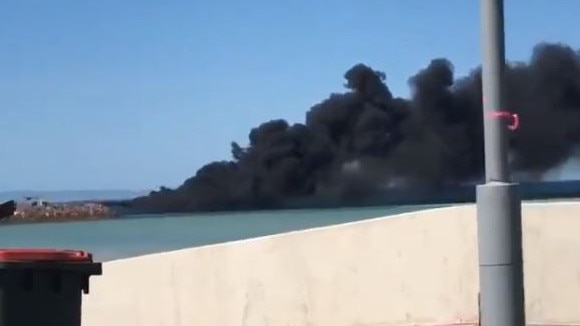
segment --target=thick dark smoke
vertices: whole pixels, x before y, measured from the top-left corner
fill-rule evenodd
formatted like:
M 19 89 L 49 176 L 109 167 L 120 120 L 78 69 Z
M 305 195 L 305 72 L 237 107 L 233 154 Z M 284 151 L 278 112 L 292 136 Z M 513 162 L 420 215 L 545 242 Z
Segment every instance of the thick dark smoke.
M 288 199 L 312 196 L 335 196 L 344 200 L 363 197 L 388 186 L 427 187 L 468 183 L 481 179 L 483 172 L 483 149 L 481 71 L 477 68 L 467 77 L 455 80 L 452 63 L 445 59 L 436 59 L 408 80 L 413 94 L 411 99 L 394 98 L 386 85 L 385 74 L 359 63 L 344 73 L 346 93 L 334 94 L 306 112 L 305 123 L 291 125 L 283 120 L 271 120 L 251 130 L 247 147 L 231 143 L 232 160 L 207 164 L 175 190 L 164 189 L 134 201 L 138 205 L 165 211 L 222 210 L 281 207 Z M 577 151 L 580 144 L 580 54 L 565 45 L 542 44 L 535 47 L 529 63 L 514 63 L 507 66 L 505 86 L 507 109 L 520 115 L 520 128 L 510 134 L 510 159 L 512 168 L 528 179 L 538 179 L 547 170 L 565 162 Z

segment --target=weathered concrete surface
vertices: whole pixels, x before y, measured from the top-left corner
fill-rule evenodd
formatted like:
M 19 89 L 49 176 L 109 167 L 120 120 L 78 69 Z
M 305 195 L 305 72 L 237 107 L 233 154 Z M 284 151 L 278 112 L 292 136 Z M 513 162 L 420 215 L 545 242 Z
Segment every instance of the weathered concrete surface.
M 91 294 L 84 297 L 83 326 L 242 326 L 380 326 L 403 325 L 473 325 L 477 323 L 477 302 L 478 282 L 475 207 L 471 205 L 413 213 L 280 235 L 121 260 L 104 264 L 104 275 L 91 279 Z M 537 325 L 580 325 L 580 203 L 551 203 L 524 205 L 524 250 L 528 322 Z

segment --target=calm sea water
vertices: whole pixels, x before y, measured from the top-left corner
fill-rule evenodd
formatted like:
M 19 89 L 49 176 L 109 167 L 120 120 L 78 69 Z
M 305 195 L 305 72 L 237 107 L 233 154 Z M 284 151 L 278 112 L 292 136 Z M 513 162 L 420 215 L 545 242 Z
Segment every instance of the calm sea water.
M 97 260 L 105 261 L 139 255 L 256 237 L 291 231 L 355 221 L 441 206 L 409 206 L 316 210 L 301 210 L 188 215 L 156 216 L 133 218 L 128 217 L 112 220 L 81 222 L 10 225 L 0 227 L 0 248 L 16 247 L 46 247 L 64 249 L 80 249 L 92 252 Z

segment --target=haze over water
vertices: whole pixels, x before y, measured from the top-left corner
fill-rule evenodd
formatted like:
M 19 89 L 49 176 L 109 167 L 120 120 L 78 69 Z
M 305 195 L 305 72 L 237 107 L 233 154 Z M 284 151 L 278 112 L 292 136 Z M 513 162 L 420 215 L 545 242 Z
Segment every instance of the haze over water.
M 21 190 L 17 191 L 0 191 L 0 202 L 10 200 L 15 200 L 17 201 L 25 199 L 23 198 L 29 196 L 39 197 L 45 200 L 52 202 L 80 201 L 97 200 L 117 200 L 133 198 L 139 196 L 146 195 L 149 191 L 123 190 L 71 190 L 49 191 Z

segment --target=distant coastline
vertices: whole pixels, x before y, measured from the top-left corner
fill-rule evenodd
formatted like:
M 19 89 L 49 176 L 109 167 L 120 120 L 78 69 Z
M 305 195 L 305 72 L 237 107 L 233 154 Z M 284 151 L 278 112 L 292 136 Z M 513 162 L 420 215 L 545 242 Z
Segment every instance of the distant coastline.
M 19 201 L 26 197 L 39 197 L 51 202 L 56 202 L 60 203 L 67 202 L 90 201 L 115 200 L 127 200 L 141 196 L 147 195 L 150 191 L 146 190 L 125 190 L 114 189 L 110 190 L 60 190 L 48 191 L 27 190 L 5 191 L 0 191 L 0 202 L 10 200 L 15 200 Z
M 198 212 L 217 212 L 283 209 L 319 209 L 357 207 L 388 206 L 415 205 L 430 205 L 460 203 L 470 203 L 475 202 L 476 192 L 476 185 L 464 185 L 462 186 L 448 186 L 428 188 L 392 188 L 356 198 L 346 198 L 338 196 L 316 196 L 287 198 L 274 207 L 253 207 L 230 209 L 224 208 L 209 210 L 190 209 L 186 206 L 167 205 L 166 201 L 150 201 L 151 196 L 140 197 L 130 200 L 105 201 L 101 203 L 124 215 L 156 214 Z M 571 180 L 567 181 L 525 182 L 520 183 L 520 193 L 523 200 L 568 199 L 580 199 L 580 180 Z
M 143 201 L 148 195 L 121 197 L 125 195 L 136 194 L 140 192 L 132 192 L 116 191 L 117 196 L 96 191 L 82 191 L 79 195 L 66 197 L 66 199 L 78 199 L 52 203 L 48 208 L 36 208 L 28 212 L 35 212 L 27 218 L 14 218 L 4 219 L 0 224 L 53 222 L 80 221 L 103 219 L 113 219 L 128 215 L 138 215 L 209 212 L 198 210 L 189 210 L 184 206 L 177 209 L 167 209 L 163 206 L 143 205 Z M 290 198 L 277 207 L 236 209 L 238 211 L 262 210 L 313 209 L 385 206 L 429 205 L 458 203 L 470 203 L 475 201 L 475 184 L 464 186 L 451 186 L 426 189 L 390 189 L 354 200 L 345 201 L 343 198 L 314 196 L 302 198 Z M 520 192 L 523 200 L 572 199 L 580 199 L 580 179 L 570 181 L 534 182 L 520 183 Z M 107 199 L 88 198 L 87 195 L 101 193 Z M 210 212 L 226 212 L 235 210 L 221 209 Z M 17 193 L 24 194 L 24 192 L 10 192 L 13 194 Z M 30 193 L 44 193 L 42 192 L 26 192 Z
M 79 191 L 8 191 L 0 192 L 0 205 L 10 206 L 10 203 L 16 203 L 15 209 L 11 210 L 4 209 L 0 217 L 0 224 L 6 224 L 36 223 L 51 222 L 84 221 L 115 218 L 119 216 L 117 211 L 99 202 L 110 200 L 129 200 L 147 193 L 143 191 L 117 190 L 83 190 Z

